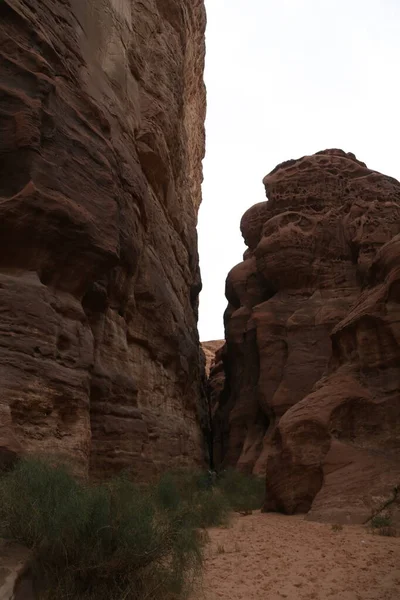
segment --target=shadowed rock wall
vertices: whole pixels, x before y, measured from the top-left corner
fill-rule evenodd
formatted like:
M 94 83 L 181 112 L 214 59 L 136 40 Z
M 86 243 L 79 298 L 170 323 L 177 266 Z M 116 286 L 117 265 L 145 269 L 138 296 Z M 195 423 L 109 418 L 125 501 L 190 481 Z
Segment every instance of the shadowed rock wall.
M 200 204 L 204 139 L 205 93 L 203 79 L 205 13 L 202 0 L 150 0 L 144 3 L 127 0 L 4 0 L 0 4 L 0 447 L 4 458 L 15 452 L 56 453 L 71 461 L 80 472 L 101 476 L 126 466 L 142 477 L 168 466 L 202 463 L 205 455 L 201 424 L 206 422 L 197 328 L 197 305 L 201 283 L 198 264 L 196 231 L 197 211 Z

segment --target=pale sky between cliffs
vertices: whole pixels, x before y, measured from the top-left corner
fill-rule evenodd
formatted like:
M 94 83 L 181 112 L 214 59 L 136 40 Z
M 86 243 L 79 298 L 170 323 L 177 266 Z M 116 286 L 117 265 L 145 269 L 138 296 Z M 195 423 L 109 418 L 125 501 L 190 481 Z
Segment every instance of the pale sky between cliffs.
M 203 203 L 200 209 L 198 231 L 203 290 L 200 296 L 200 340 L 223 339 L 223 314 L 227 303 L 224 295 L 225 279 L 230 269 L 241 260 L 245 248 L 239 229 L 241 215 L 252 205 L 265 199 L 262 178 L 280 162 L 329 148 L 340 148 L 354 153 L 371 168 L 400 179 L 400 83 L 398 77 L 400 58 L 400 0 L 206 0 L 208 16 L 206 70 L 205 74 L 208 96 L 206 157 L 204 161 Z

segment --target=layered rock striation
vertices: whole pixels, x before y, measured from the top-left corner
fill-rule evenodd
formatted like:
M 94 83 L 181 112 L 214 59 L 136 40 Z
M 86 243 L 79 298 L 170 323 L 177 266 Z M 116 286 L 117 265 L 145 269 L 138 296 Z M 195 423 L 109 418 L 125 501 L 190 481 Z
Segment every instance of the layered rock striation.
M 217 399 L 213 421 L 215 459 L 222 466 L 234 465 L 245 471 L 267 475 L 266 509 L 291 513 L 311 511 L 312 518 L 365 521 L 387 502 L 392 503 L 400 480 L 400 333 L 399 324 L 400 290 L 400 182 L 369 169 L 352 154 L 337 150 L 328 150 L 278 165 L 264 180 L 268 201 L 254 206 L 243 215 L 241 229 L 248 247 L 243 262 L 233 268 L 227 278 L 226 293 L 229 304 L 225 314 L 226 342 L 223 358 L 225 384 Z
M 203 0 L 151 0 L 145 3 L 123 0 L 4 0 L 0 5 L 0 453 L 4 461 L 16 453 L 55 453 L 72 462 L 78 471 L 100 477 L 125 467 L 144 477 L 167 466 L 201 464 L 205 456 L 201 427 L 206 421 L 197 329 L 197 305 L 201 283 L 198 262 L 196 231 L 197 211 L 200 203 L 204 141 L 205 92 L 203 81 L 205 13 Z

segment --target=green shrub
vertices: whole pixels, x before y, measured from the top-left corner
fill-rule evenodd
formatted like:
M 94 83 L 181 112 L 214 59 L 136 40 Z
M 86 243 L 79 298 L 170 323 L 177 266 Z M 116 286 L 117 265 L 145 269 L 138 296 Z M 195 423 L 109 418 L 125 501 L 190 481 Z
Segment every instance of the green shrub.
M 20 542 L 33 550 L 35 559 L 35 575 L 42 588 L 42 597 L 48 599 L 65 599 L 74 598 L 103 600 L 176 598 L 186 595 L 202 565 L 202 541 L 194 525 L 194 519 L 186 503 L 180 506 L 175 503 L 173 510 L 162 510 L 154 498 L 160 491 L 139 489 L 125 478 L 116 479 L 105 485 L 87 486 L 74 480 L 65 468 L 54 468 L 44 462 L 24 459 L 14 470 L 0 478 L 0 535 Z
M 231 510 L 247 512 L 261 507 L 264 494 L 264 481 L 230 470 L 217 477 L 215 473 L 178 471 L 166 473 L 153 485 L 137 487 L 124 475 L 103 484 L 91 485 L 76 481 L 66 468 L 53 466 L 43 461 L 30 459 L 20 461 L 14 470 L 0 476 L 0 537 L 12 539 L 32 549 L 34 557 L 34 576 L 40 587 L 40 599 L 45 600 L 64 600 L 78 598 L 82 600 L 175 600 L 187 596 L 202 566 L 202 550 L 207 537 L 204 532 L 205 527 L 227 525 Z
M 156 492 L 159 502 L 163 508 L 170 510 L 175 508 L 183 502 L 188 503 L 192 503 L 199 492 L 204 491 L 211 490 L 212 486 L 209 482 L 208 474 L 204 472 L 181 470 L 167 472 L 161 476 L 156 487 Z
M 193 508 L 193 516 L 198 527 L 208 527 L 228 524 L 230 510 L 247 513 L 261 508 L 264 499 L 265 489 L 265 483 L 263 479 L 250 475 L 246 475 L 233 469 L 229 469 L 217 475 L 211 472 L 195 472 L 181 471 L 169 472 L 162 476 L 157 487 L 157 498 L 159 503 L 164 509 L 172 511 L 183 504 Z
M 157 503 L 165 510 L 172 512 L 185 510 L 188 518 L 196 528 L 202 528 L 221 525 L 225 525 L 228 521 L 231 508 L 229 503 L 224 494 L 214 486 L 208 473 L 198 472 L 177 471 L 167 473 L 161 477 L 155 491 Z
M 228 469 L 219 475 L 217 486 L 227 499 L 231 507 L 234 511 L 247 513 L 261 508 L 265 495 L 265 483 L 264 479 L 251 475 L 246 475 L 238 471 L 232 469 Z
M 218 488 L 211 489 L 213 490 L 199 492 L 196 496 L 195 504 L 193 506 L 196 517 L 196 523 L 198 527 L 214 527 L 228 524 L 231 510 L 230 504 L 227 498 Z
M 371 527 L 373 528 L 377 528 L 388 527 L 391 525 L 391 521 L 390 517 L 383 515 L 375 515 L 371 520 Z

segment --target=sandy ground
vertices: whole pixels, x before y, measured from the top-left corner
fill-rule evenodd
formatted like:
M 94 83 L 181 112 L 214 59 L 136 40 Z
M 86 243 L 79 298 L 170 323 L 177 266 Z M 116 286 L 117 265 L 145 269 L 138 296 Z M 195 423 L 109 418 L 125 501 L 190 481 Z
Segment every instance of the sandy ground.
M 196 600 L 400 600 L 400 538 L 373 535 L 361 526 L 344 526 L 340 532 L 333 531 L 331 525 L 310 522 L 301 517 L 287 517 L 279 515 L 254 513 L 248 516 L 235 516 L 229 528 L 211 529 L 203 583 L 195 595 Z

